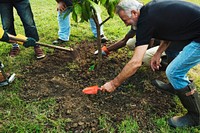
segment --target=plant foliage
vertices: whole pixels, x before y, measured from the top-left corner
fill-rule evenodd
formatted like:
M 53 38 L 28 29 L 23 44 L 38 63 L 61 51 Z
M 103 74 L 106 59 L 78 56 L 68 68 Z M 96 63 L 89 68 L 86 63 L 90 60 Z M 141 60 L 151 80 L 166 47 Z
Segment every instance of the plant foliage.
M 74 21 L 79 22 L 87 21 L 91 18 L 94 18 L 94 15 L 97 13 L 101 14 L 102 11 L 101 10 L 100 6 L 104 6 L 105 7 L 108 14 L 110 18 L 112 18 L 114 17 L 115 9 L 116 4 L 120 1 L 118 0 L 74 0 L 73 2 L 73 6 L 67 8 L 71 8 L 72 13 L 72 17 Z M 66 15 L 67 15 L 71 12 L 67 12 Z

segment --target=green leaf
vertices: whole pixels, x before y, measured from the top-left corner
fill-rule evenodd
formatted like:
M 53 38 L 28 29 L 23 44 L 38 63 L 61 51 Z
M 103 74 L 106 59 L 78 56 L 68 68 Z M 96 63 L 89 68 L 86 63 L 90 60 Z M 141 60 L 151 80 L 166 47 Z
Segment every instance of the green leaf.
M 102 11 L 99 5 L 94 2 L 90 0 L 88 0 L 90 3 L 92 7 L 97 13 L 101 14 Z
M 110 17 L 113 18 L 114 16 L 115 11 L 115 7 L 113 3 L 109 3 L 108 9 L 107 10 Z
M 68 8 L 68 9 L 66 13 L 65 13 L 63 18 L 65 19 L 67 15 L 68 16 L 70 14 L 73 9 L 73 8 L 74 7 L 70 6 L 66 8 Z
M 100 2 L 102 5 L 106 5 L 105 4 L 107 0 L 100 0 Z
M 75 22 L 78 22 L 78 17 L 76 13 L 75 12 L 74 10 L 72 13 L 72 17 Z
M 95 67 L 95 64 L 94 64 L 90 66 L 88 70 L 90 71 L 94 71 Z
M 89 15 L 91 14 L 90 11 L 91 13 L 90 8 L 90 3 L 88 1 L 84 1 L 82 4 L 82 17 L 81 18 L 86 21 L 88 21 L 89 20 L 91 16 Z
M 75 4 L 74 6 L 74 10 L 77 15 L 81 15 L 82 11 L 82 8 L 80 4 Z

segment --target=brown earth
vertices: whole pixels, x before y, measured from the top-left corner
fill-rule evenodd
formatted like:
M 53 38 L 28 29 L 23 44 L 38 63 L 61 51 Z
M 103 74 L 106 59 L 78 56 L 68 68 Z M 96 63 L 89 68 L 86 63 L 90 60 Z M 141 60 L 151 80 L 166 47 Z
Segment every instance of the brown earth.
M 166 80 L 164 72 L 153 72 L 147 67 L 141 67 L 136 74 L 127 80 L 113 93 L 102 93 L 100 92 L 96 95 L 86 95 L 82 93 L 82 89 L 86 87 L 98 84 L 99 86 L 112 79 L 118 74 L 131 57 L 130 52 L 125 48 L 112 53 L 109 57 L 103 57 L 103 62 L 102 66 L 99 70 L 89 71 L 89 69 L 92 65 L 97 63 L 97 56 L 92 55 L 96 48 L 92 42 L 83 42 L 74 49 L 74 52 L 66 52 L 55 50 L 53 54 L 49 55 L 44 59 L 36 62 L 30 66 L 26 66 L 22 74 L 27 75 L 21 78 L 25 80 L 25 84 L 21 93 L 21 97 L 27 101 L 42 100 L 49 98 L 55 98 L 57 105 L 55 109 L 55 113 L 48 118 L 55 120 L 60 117 L 65 118 L 69 120 L 65 127 L 66 131 L 83 132 L 89 131 L 96 132 L 110 132 L 105 127 L 101 127 L 99 119 L 102 115 L 105 117 L 107 122 L 117 131 L 117 124 L 119 124 L 129 116 L 130 117 L 137 121 L 141 132 L 152 131 L 156 130 L 155 124 L 151 118 L 158 117 L 162 118 L 171 110 L 176 106 L 171 96 L 158 91 L 151 85 L 151 81 L 154 79 Z

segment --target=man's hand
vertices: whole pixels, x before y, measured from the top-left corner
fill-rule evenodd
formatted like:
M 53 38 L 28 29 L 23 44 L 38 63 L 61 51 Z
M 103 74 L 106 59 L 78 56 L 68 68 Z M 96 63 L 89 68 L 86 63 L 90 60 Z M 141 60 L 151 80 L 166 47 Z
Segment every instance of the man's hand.
M 17 43 L 22 45 L 27 48 L 31 46 L 36 46 L 37 44 L 36 45 L 36 40 L 34 38 L 23 36 L 25 35 L 18 34 L 16 37 L 20 39 L 27 40 L 25 42 L 17 41 Z
M 60 1 L 57 5 L 57 11 L 58 11 L 62 12 L 66 10 L 67 7 L 65 3 L 61 1 L 61 3 Z
M 151 58 L 151 60 L 150 65 L 151 63 L 151 68 L 153 71 L 158 70 L 159 70 L 159 67 L 161 67 L 160 60 L 161 60 L 160 55 L 156 54 Z
M 36 46 L 37 44 L 36 45 L 36 40 L 34 38 L 28 37 L 26 41 L 27 42 L 24 42 L 23 46 L 27 48 L 31 46 Z
M 160 65 L 161 60 L 161 56 L 162 54 L 167 48 L 170 44 L 171 42 L 163 40 L 162 39 L 160 45 L 158 49 L 154 55 L 151 60 L 151 67 L 153 71 L 158 70 L 159 70 L 159 67 L 161 67 L 161 63 Z
M 103 57 L 104 56 L 108 56 L 110 52 L 108 50 L 106 46 L 104 46 L 101 48 L 102 52 Z M 97 49 L 94 53 L 96 56 L 98 54 L 98 50 Z
M 101 89 L 104 93 L 105 91 L 108 92 L 112 92 L 117 88 L 114 86 L 113 79 L 112 81 L 105 83 L 102 87 L 101 85 Z

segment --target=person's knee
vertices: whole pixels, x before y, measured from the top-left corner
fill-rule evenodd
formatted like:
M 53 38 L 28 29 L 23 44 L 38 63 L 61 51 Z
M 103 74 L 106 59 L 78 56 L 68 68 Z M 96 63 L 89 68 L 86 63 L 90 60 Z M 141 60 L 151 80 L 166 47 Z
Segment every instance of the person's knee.
M 136 40 L 135 38 L 132 38 L 128 40 L 126 44 L 126 45 L 130 50 L 134 50 L 135 46 Z
M 142 61 L 145 66 L 150 66 L 151 55 L 145 54 L 143 60 L 144 61 Z
M 169 80 L 175 79 L 175 75 L 172 68 L 169 66 L 166 68 L 166 75 Z

